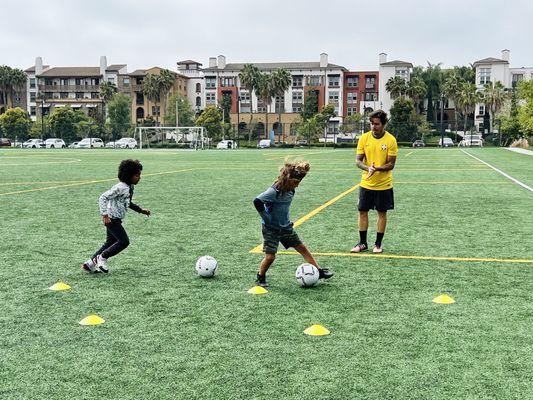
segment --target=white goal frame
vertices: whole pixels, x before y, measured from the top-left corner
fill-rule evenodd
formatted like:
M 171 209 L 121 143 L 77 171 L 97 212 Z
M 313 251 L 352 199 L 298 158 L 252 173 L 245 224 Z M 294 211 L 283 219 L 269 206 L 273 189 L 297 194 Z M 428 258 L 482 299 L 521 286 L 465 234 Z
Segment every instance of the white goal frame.
M 192 127 L 175 127 L 177 126 L 170 127 L 155 126 L 151 127 L 137 127 L 135 130 L 135 138 L 138 139 L 139 145 L 139 149 L 143 149 L 143 137 L 145 137 L 147 132 L 154 132 L 157 134 L 163 134 L 163 139 L 170 141 L 175 141 L 175 143 L 189 144 L 194 150 L 203 149 L 207 143 L 207 139 L 205 135 L 205 128 L 196 126 Z

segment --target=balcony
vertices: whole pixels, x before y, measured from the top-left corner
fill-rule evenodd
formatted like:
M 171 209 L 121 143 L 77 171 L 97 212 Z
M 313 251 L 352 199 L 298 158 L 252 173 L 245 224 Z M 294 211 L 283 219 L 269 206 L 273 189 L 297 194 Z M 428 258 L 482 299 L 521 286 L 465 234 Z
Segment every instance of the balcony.
M 39 91 L 54 92 L 94 92 L 100 90 L 100 85 L 42 85 L 38 85 Z

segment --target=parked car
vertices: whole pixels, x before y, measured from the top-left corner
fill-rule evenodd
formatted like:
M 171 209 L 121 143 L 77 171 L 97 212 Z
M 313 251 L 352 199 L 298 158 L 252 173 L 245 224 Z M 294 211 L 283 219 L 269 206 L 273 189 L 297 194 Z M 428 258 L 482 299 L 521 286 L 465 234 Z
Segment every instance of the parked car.
M 109 141 L 111 142 L 107 142 L 104 147 L 107 148 L 113 148 L 117 147 L 115 141 Z
M 425 142 L 424 144 L 423 140 L 416 140 L 412 143 L 412 147 L 425 147 Z
M 217 145 L 217 149 L 233 149 L 237 148 L 237 142 L 232 140 L 221 140 Z
M 79 141 L 74 141 L 76 142 L 72 142 L 68 147 L 69 148 L 79 148 Z
M 482 147 L 483 145 L 483 140 L 481 136 L 482 135 L 467 135 L 469 134 L 465 135 L 464 139 L 459 142 L 458 147 L 469 147 L 473 146 L 478 147 Z
M 50 138 L 45 140 L 45 146 L 47 149 L 54 148 L 65 148 L 66 146 L 65 142 L 61 139 L 55 138 Z
M 133 149 L 137 147 L 137 143 L 136 139 L 129 137 L 124 137 L 115 142 L 115 148 L 122 148 L 122 149 L 126 148 Z
M 6 138 L 0 138 L 0 147 L 11 147 L 12 143 L 10 139 Z
M 262 141 L 261 139 L 257 145 L 258 148 L 266 148 L 271 147 L 271 141 L 268 139 L 263 139 Z
M 45 146 L 45 144 L 43 140 L 39 139 L 30 139 L 24 142 L 23 141 L 22 147 L 25 148 L 44 148 Z
M 307 140 L 305 139 L 301 139 L 295 142 L 297 143 L 294 143 L 298 146 L 307 146 L 308 144 Z
M 104 142 L 99 138 L 84 138 L 86 139 L 82 139 L 78 144 L 78 148 L 100 148 L 104 147 Z
M 439 139 L 439 147 L 453 147 L 454 145 L 454 144 L 452 139 L 448 137 L 444 137 L 444 138 Z

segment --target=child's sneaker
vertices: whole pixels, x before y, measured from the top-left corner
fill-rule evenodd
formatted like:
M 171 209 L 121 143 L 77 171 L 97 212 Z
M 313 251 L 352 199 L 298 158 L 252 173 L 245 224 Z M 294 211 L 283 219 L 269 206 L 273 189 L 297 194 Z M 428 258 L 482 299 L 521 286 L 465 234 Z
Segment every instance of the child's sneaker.
M 353 247 L 350 251 L 352 253 L 357 253 L 365 251 L 369 250 L 368 249 L 368 245 L 365 243 L 358 243 L 357 245 Z
M 324 268 L 320 268 L 319 271 L 319 279 L 329 279 L 334 275 L 333 272 L 329 271 L 329 269 Z
M 96 266 L 96 257 L 89 259 L 86 261 L 81 265 L 81 269 L 85 271 L 90 273 L 94 273 L 97 271 Z
M 373 249 L 373 253 L 377 253 L 378 254 L 383 252 L 383 250 L 381 246 L 376 244 Z
M 268 287 L 268 284 L 266 280 L 266 276 L 264 275 L 260 275 L 259 272 L 256 276 L 256 280 L 255 282 L 257 286 L 260 286 L 265 288 Z
M 108 273 L 107 259 L 105 257 L 104 259 L 101 254 L 97 256 L 97 268 L 99 272 Z

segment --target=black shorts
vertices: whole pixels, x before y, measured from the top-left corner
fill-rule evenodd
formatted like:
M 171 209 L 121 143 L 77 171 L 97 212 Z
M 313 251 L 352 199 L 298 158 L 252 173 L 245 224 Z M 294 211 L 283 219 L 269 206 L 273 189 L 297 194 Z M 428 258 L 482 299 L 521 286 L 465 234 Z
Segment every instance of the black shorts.
M 286 229 L 275 229 L 269 228 L 262 224 L 263 246 L 263 252 L 271 254 L 275 254 L 277 251 L 280 242 L 287 249 L 290 247 L 295 247 L 302 243 L 296 232 L 292 228 Z
M 374 209 L 381 212 L 385 212 L 394 209 L 394 196 L 392 188 L 384 190 L 372 190 L 361 187 L 359 189 L 359 198 L 358 211 L 368 211 Z

